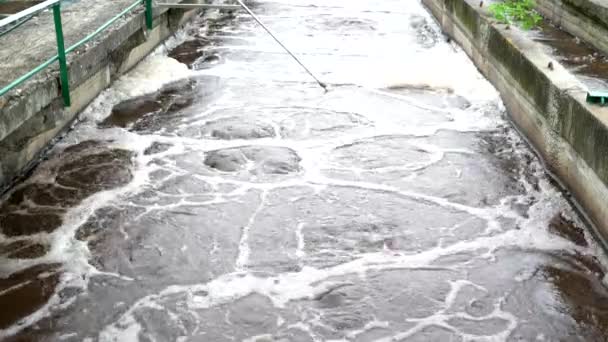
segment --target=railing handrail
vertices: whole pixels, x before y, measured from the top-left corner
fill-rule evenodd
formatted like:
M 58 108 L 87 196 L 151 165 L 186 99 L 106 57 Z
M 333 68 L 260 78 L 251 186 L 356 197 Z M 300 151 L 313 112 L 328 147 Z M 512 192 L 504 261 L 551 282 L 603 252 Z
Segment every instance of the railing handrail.
M 0 28 L 16 22 L 23 18 L 31 16 L 39 12 L 52 7 L 55 27 L 57 47 L 57 54 L 36 67 L 4 87 L 0 89 L 0 97 L 29 79 L 58 60 L 60 67 L 60 81 L 61 91 L 65 106 L 69 107 L 71 104 L 66 54 L 71 52 L 88 42 L 116 21 L 142 3 L 145 9 L 145 20 L 147 29 L 152 29 L 153 20 L 152 7 L 152 0 L 137 0 L 118 14 L 113 17 L 94 31 L 73 45 L 65 49 L 64 44 L 64 39 L 61 20 L 61 0 L 46 0 L 46 1 L 3 19 L 0 22 Z
M 34 6 L 28 8 L 15 14 L 13 14 L 5 18 L 0 20 L 0 28 L 2 28 L 20 20 L 21 19 L 35 14 L 51 7 L 60 2 L 60 0 L 47 0 L 43 2 Z

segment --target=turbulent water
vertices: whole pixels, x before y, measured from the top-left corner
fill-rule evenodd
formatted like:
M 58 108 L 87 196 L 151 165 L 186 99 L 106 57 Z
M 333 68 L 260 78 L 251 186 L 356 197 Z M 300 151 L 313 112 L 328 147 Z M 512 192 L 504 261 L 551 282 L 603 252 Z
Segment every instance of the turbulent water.
M 508 122 L 498 94 L 457 47 L 444 41 L 438 28 L 418 1 L 310 0 L 276 0 L 251 3 L 253 9 L 329 87 L 327 94 L 245 14 L 206 13 L 95 100 L 72 130 L 53 149 L 32 174 L 5 197 L 0 208 L 0 308 L 0 335 L 10 341 L 599 341 L 608 337 L 608 294 L 603 284 L 605 258 L 559 189 L 546 176 L 542 166 Z

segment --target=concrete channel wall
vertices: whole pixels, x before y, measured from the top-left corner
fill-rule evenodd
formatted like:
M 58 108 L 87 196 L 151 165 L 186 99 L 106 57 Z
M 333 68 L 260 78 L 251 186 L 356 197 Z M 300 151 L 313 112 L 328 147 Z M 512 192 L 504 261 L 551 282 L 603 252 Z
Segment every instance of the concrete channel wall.
M 544 53 L 538 44 L 525 37 L 518 30 L 496 22 L 480 4 L 480 0 L 421 0 L 439 22 L 444 32 L 458 42 L 485 76 L 490 80 L 499 91 L 511 118 L 543 158 L 548 169 L 568 188 L 593 224 L 604 242 L 608 241 L 608 109 L 590 105 L 585 102 L 586 93 L 582 84 L 570 73 Z
M 604 53 L 608 54 L 608 13 L 608 3 L 595 0 L 536 0 L 536 7 L 539 12 L 557 26 L 575 36 L 580 38 Z
M 27 82 L 14 94 L 0 98 L 0 193 L 5 191 L 17 177 L 30 167 L 44 150 L 76 117 L 99 93 L 107 87 L 119 76 L 134 66 L 157 46 L 197 13 L 193 10 L 187 12 L 179 9 L 155 11 L 154 18 L 154 29 L 146 31 L 144 15 L 142 10 L 118 22 L 85 49 L 69 55 L 69 72 L 72 106 L 64 109 L 60 92 L 57 72 L 46 72 L 37 80 Z

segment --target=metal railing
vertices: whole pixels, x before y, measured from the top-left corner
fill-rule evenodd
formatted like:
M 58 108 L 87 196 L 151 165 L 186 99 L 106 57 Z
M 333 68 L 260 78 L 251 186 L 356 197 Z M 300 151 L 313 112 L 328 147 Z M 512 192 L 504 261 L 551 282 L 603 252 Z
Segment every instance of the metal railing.
M 21 23 L 36 14 L 49 8 L 52 8 L 56 35 L 57 49 L 57 54 L 4 87 L 0 89 L 0 96 L 5 94 L 37 74 L 57 61 L 59 62 L 60 72 L 59 78 L 62 97 L 66 108 L 71 105 L 69 82 L 69 77 L 67 63 L 67 54 L 68 54 L 91 40 L 106 29 L 116 21 L 140 5 L 144 4 L 145 12 L 145 20 L 147 29 L 152 29 L 153 25 L 153 11 L 152 0 L 137 0 L 125 9 L 102 25 L 92 33 L 87 36 L 73 45 L 65 49 L 62 23 L 61 18 L 61 0 L 47 0 L 18 13 L 0 20 L 0 29 L 16 23 Z

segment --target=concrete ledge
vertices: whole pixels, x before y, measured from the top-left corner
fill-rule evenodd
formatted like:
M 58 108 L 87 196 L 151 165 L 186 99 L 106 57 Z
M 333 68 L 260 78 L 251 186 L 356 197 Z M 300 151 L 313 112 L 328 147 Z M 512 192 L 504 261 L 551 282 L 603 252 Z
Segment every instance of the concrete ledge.
M 571 192 L 603 239 L 608 240 L 608 147 L 608 108 L 587 105 L 585 101 L 586 93 L 582 84 L 559 64 L 553 61 L 554 68 L 547 67 L 552 58 L 545 54 L 540 46 L 523 35 L 515 28 L 506 29 L 504 25 L 496 23 L 479 5 L 479 1 L 461 0 L 422 0 L 439 22 L 445 32 L 459 43 L 484 75 L 490 80 L 499 91 L 513 121 L 542 156 L 549 170 L 556 175 Z
M 102 35 L 87 46 L 69 55 L 69 69 L 72 106 L 68 108 L 63 108 L 56 68 L 50 68 L 34 79 L 25 83 L 19 88 L 0 99 L 0 193 L 6 190 L 17 177 L 30 167 L 37 157 L 52 140 L 75 119 L 78 113 L 82 110 L 104 89 L 110 85 L 112 81 L 133 67 L 159 44 L 195 15 L 199 11 L 169 10 L 165 9 L 155 12 L 154 27 L 150 32 L 145 29 L 143 12 L 136 13 L 114 24 L 111 30 Z
M 549 19 L 557 26 L 575 36 L 580 38 L 604 53 L 608 55 L 608 3 L 603 4 L 597 1 L 589 0 L 536 0 L 537 5 L 537 9 L 545 18 Z

